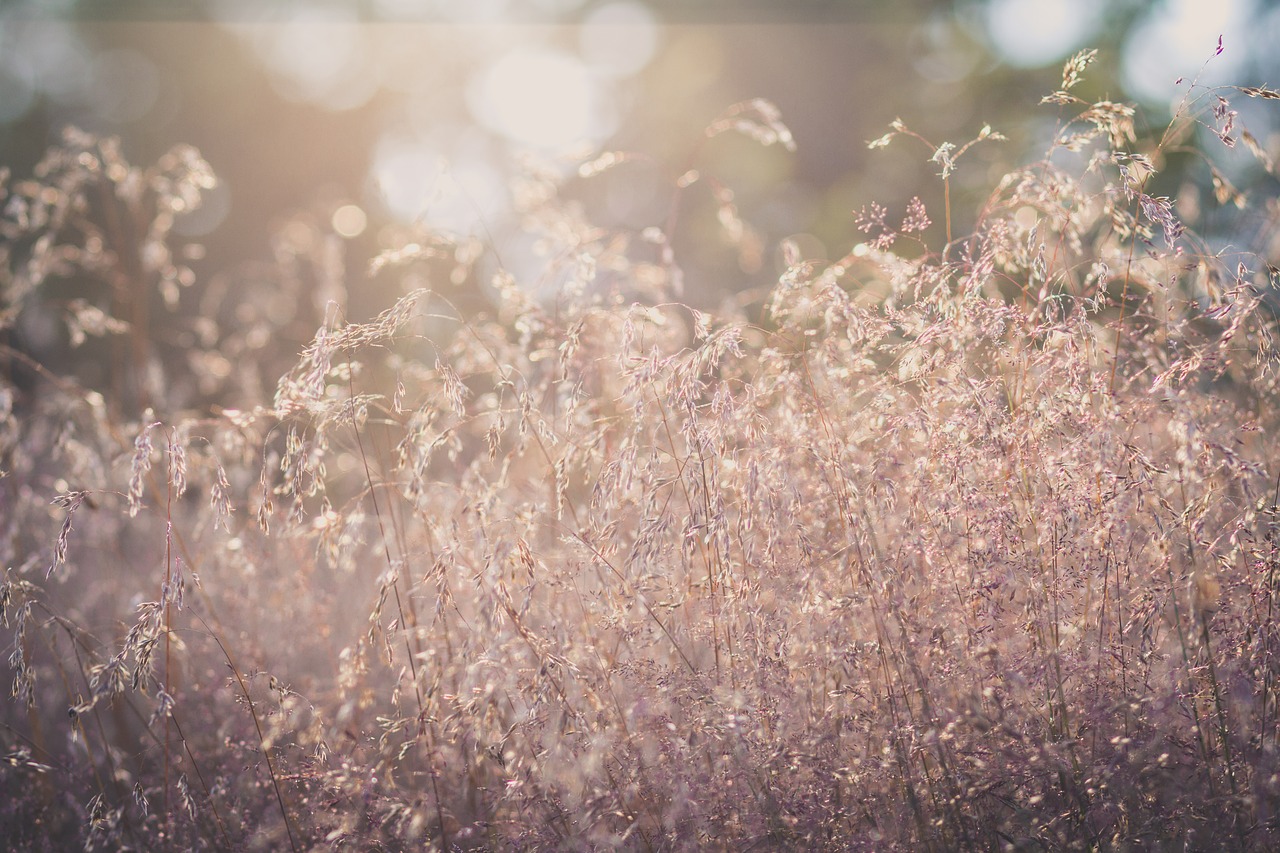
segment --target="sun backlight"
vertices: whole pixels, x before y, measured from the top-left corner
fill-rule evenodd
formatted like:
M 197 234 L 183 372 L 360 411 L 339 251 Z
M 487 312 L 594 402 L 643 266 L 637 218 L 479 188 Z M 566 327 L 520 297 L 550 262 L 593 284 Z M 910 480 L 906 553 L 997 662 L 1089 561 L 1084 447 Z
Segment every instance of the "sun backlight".
M 595 93 L 590 74 L 581 62 L 568 55 L 543 48 L 515 50 L 500 57 L 480 78 L 469 93 L 468 103 L 476 118 L 490 128 L 523 145 L 543 149 L 561 149 L 582 141 L 594 135 L 592 108 Z

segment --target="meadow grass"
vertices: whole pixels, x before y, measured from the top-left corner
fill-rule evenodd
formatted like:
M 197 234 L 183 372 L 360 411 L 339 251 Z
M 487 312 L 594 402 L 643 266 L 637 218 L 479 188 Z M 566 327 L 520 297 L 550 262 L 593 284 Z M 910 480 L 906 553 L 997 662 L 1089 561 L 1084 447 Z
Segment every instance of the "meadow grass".
M 195 149 L 179 147 L 149 169 L 128 165 L 117 142 L 70 131 L 30 177 L 1 182 L 0 599 L 12 697 L 0 708 L 0 835 L 20 849 L 498 849 L 769 850 L 1275 849 L 1280 843 L 1277 679 L 1280 496 L 1276 270 L 1269 255 L 1196 236 L 1190 203 L 1154 195 L 1165 159 L 1215 137 L 1201 156 L 1219 196 L 1201 207 L 1250 202 L 1272 240 L 1275 201 L 1238 191 L 1214 158 L 1252 152 L 1267 175 L 1274 164 L 1231 107 L 1231 98 L 1280 99 L 1267 88 L 1204 90 L 1194 83 L 1163 136 L 1139 136 L 1131 107 L 1072 95 L 1092 53 L 1073 57 L 1047 107 L 1063 116 L 1046 158 L 1008 172 L 976 212 L 953 213 L 951 180 L 969 146 L 924 143 L 921 167 L 940 172 L 939 203 L 861 209 L 851 251 L 834 262 L 780 246 L 786 269 L 770 292 L 711 312 L 684 305 L 671 235 L 683 197 L 710 189 L 729 241 L 753 238 L 711 163 L 672 179 L 672 218 L 640 233 L 595 227 L 550 174 L 531 169 L 511 190 L 525 229 L 539 241 L 546 266 L 535 280 L 519 280 L 499 263 L 502 248 L 411 227 L 366 268 L 349 268 L 340 239 L 305 217 L 280 230 L 271 260 L 200 279 L 171 226 L 216 180 Z M 734 107 L 708 129 L 791 145 L 777 112 L 759 100 Z M 367 323 L 347 317 L 347 289 L 391 283 L 400 296 Z M 583 180 L 606 180 L 630 155 L 604 155 L 582 166 Z M 926 142 L 901 121 L 872 146 Z

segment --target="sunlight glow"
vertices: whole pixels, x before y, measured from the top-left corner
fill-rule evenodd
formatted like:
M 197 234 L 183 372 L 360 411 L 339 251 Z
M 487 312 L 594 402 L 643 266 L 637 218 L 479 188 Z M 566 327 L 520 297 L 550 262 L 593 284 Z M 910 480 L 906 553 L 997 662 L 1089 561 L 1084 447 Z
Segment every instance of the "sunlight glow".
M 367 217 L 365 213 L 357 204 L 344 204 L 334 211 L 331 218 L 331 224 L 335 232 L 341 236 L 350 239 L 357 237 L 365 231 L 367 224 Z
M 384 138 L 379 144 L 375 153 L 372 168 L 372 178 L 387 209 L 399 219 L 407 221 L 418 217 L 429 203 L 444 167 L 442 158 L 428 146 L 403 139 Z
M 986 9 L 986 26 L 995 49 L 1008 64 L 1020 67 L 1038 67 L 1060 60 L 1083 45 L 1096 31 L 1101 21 L 1102 3 L 1098 0 L 989 0 Z
M 1181 95 L 1183 89 L 1174 85 L 1177 78 L 1190 82 L 1204 66 L 1206 75 L 1199 82 L 1208 84 L 1237 78 L 1247 57 L 1246 46 L 1257 15 L 1253 0 L 1217 0 L 1213 2 L 1198 0 L 1170 0 L 1154 7 L 1130 33 L 1126 47 L 1121 71 L 1127 90 L 1136 97 L 1153 102 L 1166 102 Z M 1219 36 L 1223 38 L 1224 52 L 1215 57 Z
M 658 28 L 653 14 L 647 7 L 631 0 L 604 4 L 592 10 L 584 20 L 579 36 L 580 53 L 593 69 L 612 75 L 628 75 L 636 73 L 645 67 L 653 57 L 659 42 Z
M 600 134 L 592 115 L 596 97 L 595 84 L 584 65 L 574 57 L 547 49 L 516 49 L 498 59 L 468 90 L 468 105 L 478 121 L 514 141 L 535 148 L 560 150 Z
M 505 207 L 507 199 L 504 180 L 490 160 L 481 153 L 456 150 L 451 158 L 429 143 L 393 136 L 384 138 L 378 145 L 372 169 L 372 180 L 382 203 L 393 216 L 402 222 L 419 221 L 455 233 L 468 233 L 484 222 L 494 220 Z
M 272 71 L 272 85 L 280 95 L 290 100 L 315 103 L 333 110 L 349 110 L 364 105 L 375 93 L 378 81 L 372 71 L 368 28 L 360 23 L 353 13 L 334 7 L 302 7 L 291 10 L 283 19 L 258 22 L 233 21 L 228 27 L 252 46 L 266 67 Z

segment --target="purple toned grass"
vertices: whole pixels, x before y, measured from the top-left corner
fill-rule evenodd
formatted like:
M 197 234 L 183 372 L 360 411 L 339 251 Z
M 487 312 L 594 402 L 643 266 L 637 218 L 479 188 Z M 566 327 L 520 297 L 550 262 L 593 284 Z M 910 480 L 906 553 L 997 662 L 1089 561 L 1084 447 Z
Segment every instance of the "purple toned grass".
M 512 193 L 547 262 L 538 281 L 519 281 L 470 240 L 411 234 L 362 271 L 346 269 L 335 238 L 301 221 L 280 234 L 275 263 L 195 281 L 168 229 L 214 179 L 193 149 L 179 148 L 149 170 L 127 165 L 114 142 L 70 133 L 30 178 L 1 183 L 0 600 L 12 693 L 0 716 L 0 835 L 32 849 L 1001 849 L 1273 849 L 1280 844 L 1276 613 L 1280 487 L 1274 258 L 1213 251 L 1154 188 L 1163 155 L 1201 128 L 1272 163 L 1232 110 L 1227 96 L 1280 97 L 1265 88 L 1206 92 L 1194 86 L 1163 139 L 1140 140 L 1129 107 L 1071 95 L 1092 54 L 1071 60 L 1053 102 L 1066 116 L 1045 160 L 1009 172 L 959 236 L 950 182 L 970 145 L 928 143 L 900 121 L 873 146 L 924 143 L 943 182 L 942 209 L 866 207 L 856 220 L 861 242 L 834 263 L 782 247 L 788 269 L 756 305 L 711 312 L 684 306 L 669 232 L 620 233 L 591 226 L 550 177 L 531 171 Z M 709 128 L 788 146 L 791 138 L 770 104 L 748 102 Z M 710 165 L 673 182 L 674 203 L 707 183 L 729 239 L 755 240 Z M 399 282 L 401 298 L 368 323 L 347 319 L 344 287 L 367 277 Z M 602 181 L 626 154 L 586 163 L 583 177 Z M 465 287 L 484 287 L 486 311 L 460 308 Z M 80 356 L 38 343 L 51 326 Z

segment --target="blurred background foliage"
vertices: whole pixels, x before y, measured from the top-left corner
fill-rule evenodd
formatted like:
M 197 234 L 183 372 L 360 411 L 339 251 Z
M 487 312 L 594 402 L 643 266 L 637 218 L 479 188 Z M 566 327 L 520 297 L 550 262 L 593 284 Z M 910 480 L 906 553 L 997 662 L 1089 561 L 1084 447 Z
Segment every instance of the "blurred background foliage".
M 416 225 L 507 247 L 501 261 L 518 276 L 537 269 L 511 212 L 510 179 L 527 165 L 525 151 L 563 177 L 562 195 L 580 201 L 593 223 L 636 229 L 674 224 L 676 256 L 685 269 L 686 299 L 706 304 L 774 280 L 783 261 L 771 247 L 790 236 L 808 258 L 839 258 L 859 239 L 854 212 L 874 201 L 888 206 L 892 222 L 913 195 L 923 198 L 935 223 L 925 241 L 939 247 L 942 189 L 927 147 L 902 138 L 884 151 L 866 148 L 897 117 L 934 144 L 967 142 L 988 124 L 1009 138 L 968 152 L 953 179 L 958 234 L 1009 165 L 1037 159 L 1072 108 L 1037 105 L 1059 85 L 1061 61 L 1084 46 L 1100 50 L 1077 95 L 1137 103 L 1139 128 L 1161 129 L 1197 74 L 1201 84 L 1264 84 L 1279 81 L 1280 8 L 1265 0 L 894 0 L 734 0 L 477 0 L 468 3 L 385 0 L 333 4 L 207 0 L 163 4 L 20 0 L 0 6 L 0 164 L 25 177 L 67 125 L 119 138 L 131 163 L 150 164 L 177 142 L 197 145 L 220 179 L 199 210 L 180 217 L 174 231 L 209 249 L 193 266 L 198 279 L 241 262 L 271 257 L 273 237 L 301 217 L 338 234 L 357 258 L 394 246 Z M 1265 240 L 1267 211 L 1217 227 L 1210 173 L 1198 159 L 1174 157 L 1165 166 L 1157 192 L 1182 199 L 1178 209 L 1203 231 L 1238 244 Z M 704 140 L 703 131 L 727 106 L 757 96 L 777 104 L 797 143 L 794 153 L 727 134 Z M 731 188 L 744 219 L 762 236 L 760 257 L 746 257 L 725 242 L 710 193 L 691 193 L 672 216 L 672 186 L 691 167 Z M 1267 151 L 1280 155 L 1280 137 L 1263 105 L 1242 97 L 1231 104 Z M 1233 151 L 1223 171 L 1240 188 L 1272 187 L 1256 159 Z M 587 181 L 575 167 L 601 149 L 635 151 L 644 156 Z M 374 312 L 387 304 L 383 294 L 373 294 L 352 312 Z

